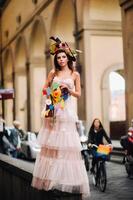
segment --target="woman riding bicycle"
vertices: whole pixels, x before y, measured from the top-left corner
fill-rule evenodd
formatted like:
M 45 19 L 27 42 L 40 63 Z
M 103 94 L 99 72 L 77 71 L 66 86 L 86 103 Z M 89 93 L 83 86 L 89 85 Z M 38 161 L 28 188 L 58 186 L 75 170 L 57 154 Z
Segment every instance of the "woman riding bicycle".
M 98 118 L 95 118 L 93 121 L 89 131 L 88 138 L 88 146 L 91 146 L 91 144 L 94 144 L 98 146 L 101 144 L 105 144 L 103 142 L 103 138 L 105 138 L 108 143 L 112 146 L 112 144 L 111 139 L 110 139 L 105 131 L 101 122 Z M 98 158 L 94 157 L 92 159 L 92 166 L 90 170 L 92 174 L 93 172 L 94 174 L 94 168 L 97 161 L 97 159 Z

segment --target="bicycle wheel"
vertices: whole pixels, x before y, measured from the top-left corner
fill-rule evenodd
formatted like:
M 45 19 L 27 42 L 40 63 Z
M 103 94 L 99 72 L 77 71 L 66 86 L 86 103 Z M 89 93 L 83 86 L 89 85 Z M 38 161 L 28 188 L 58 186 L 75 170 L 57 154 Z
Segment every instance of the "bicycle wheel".
M 87 171 L 89 171 L 89 162 L 86 158 L 85 160 L 85 166 Z
M 98 173 L 97 175 L 98 171 L 97 170 L 98 166 L 95 166 L 94 171 L 92 175 L 92 179 L 94 187 L 95 186 L 97 186 L 97 179 Z
M 105 163 L 101 163 L 100 165 L 99 172 L 99 187 L 100 191 L 104 192 L 106 188 L 107 180 L 106 170 Z

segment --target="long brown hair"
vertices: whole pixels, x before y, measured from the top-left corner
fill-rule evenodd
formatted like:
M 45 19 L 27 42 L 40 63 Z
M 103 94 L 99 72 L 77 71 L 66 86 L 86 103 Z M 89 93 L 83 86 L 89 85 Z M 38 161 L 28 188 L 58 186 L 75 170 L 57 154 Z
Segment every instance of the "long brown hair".
M 92 123 L 90 130 L 91 128 L 91 130 L 95 128 L 94 124 L 97 119 L 99 122 L 99 129 L 103 129 L 103 126 L 99 118 L 95 118 Z

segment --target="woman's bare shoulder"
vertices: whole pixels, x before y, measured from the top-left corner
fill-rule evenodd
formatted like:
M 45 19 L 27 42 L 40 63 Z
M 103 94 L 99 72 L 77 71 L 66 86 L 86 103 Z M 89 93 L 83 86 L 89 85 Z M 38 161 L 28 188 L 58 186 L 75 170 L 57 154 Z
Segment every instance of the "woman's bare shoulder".
M 55 72 L 55 69 L 53 69 L 55 68 L 51 69 L 49 73 L 52 74 L 56 73 Z
M 78 71 L 74 71 L 73 73 L 74 79 L 81 77 L 80 76 L 79 72 Z
M 49 75 L 50 76 L 56 75 L 55 74 L 55 69 L 51 69 L 53 70 L 50 70 Z

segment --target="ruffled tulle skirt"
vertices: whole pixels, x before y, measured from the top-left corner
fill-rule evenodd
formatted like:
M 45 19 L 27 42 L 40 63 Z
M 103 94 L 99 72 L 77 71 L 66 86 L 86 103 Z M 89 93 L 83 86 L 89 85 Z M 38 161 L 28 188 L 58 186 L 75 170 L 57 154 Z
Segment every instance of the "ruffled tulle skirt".
M 69 118 L 68 119 L 68 115 L 63 117 L 63 112 L 62 115 L 56 116 L 56 119 L 50 118 L 45 118 L 43 121 L 43 125 L 39 133 L 38 138 L 38 142 L 41 146 L 41 151 L 37 156 L 34 168 L 33 175 L 32 186 L 38 189 L 43 189 L 47 191 L 56 189 L 64 192 L 75 193 L 79 193 L 85 196 L 90 196 L 89 182 L 87 174 L 84 163 L 81 156 L 81 146 L 78 133 L 76 128 L 75 119 Z

